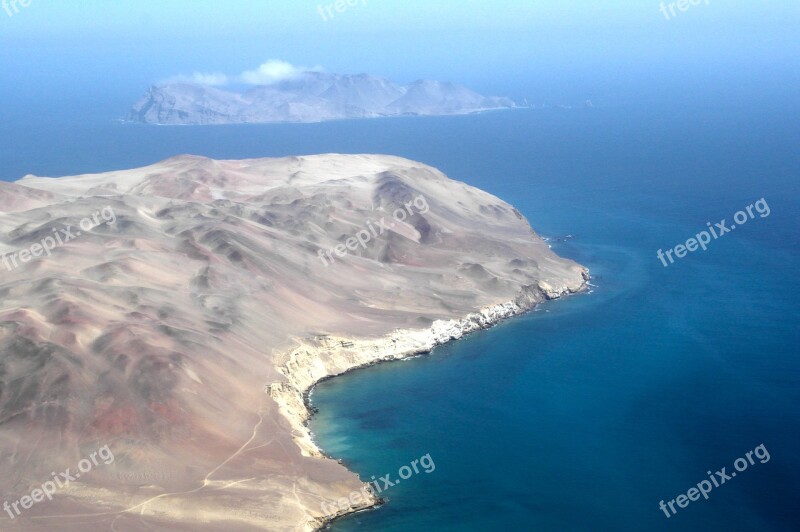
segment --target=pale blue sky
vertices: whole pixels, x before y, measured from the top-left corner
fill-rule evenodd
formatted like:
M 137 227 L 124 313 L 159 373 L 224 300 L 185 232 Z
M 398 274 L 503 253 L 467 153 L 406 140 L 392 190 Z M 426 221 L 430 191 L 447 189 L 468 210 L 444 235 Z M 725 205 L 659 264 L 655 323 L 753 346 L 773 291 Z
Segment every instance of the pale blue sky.
M 144 90 L 146 85 L 172 75 L 202 71 L 235 74 L 273 58 L 305 66 L 321 65 L 331 71 L 349 73 L 370 72 L 405 82 L 424 77 L 461 82 L 480 90 L 556 103 L 560 94 L 566 103 L 584 98 L 605 99 L 637 97 L 636 87 L 697 76 L 775 78 L 780 85 L 798 81 L 800 3 L 796 0 L 710 0 L 666 20 L 655 0 L 558 1 L 518 0 L 366 0 L 325 22 L 317 7 L 334 3 L 330 0 L 243 1 L 239 0 L 32 0 L 31 5 L 10 17 L 0 9 L 0 44 L 3 48 L 0 94 L 38 95 L 55 85 L 69 91 L 98 86 L 120 101 Z

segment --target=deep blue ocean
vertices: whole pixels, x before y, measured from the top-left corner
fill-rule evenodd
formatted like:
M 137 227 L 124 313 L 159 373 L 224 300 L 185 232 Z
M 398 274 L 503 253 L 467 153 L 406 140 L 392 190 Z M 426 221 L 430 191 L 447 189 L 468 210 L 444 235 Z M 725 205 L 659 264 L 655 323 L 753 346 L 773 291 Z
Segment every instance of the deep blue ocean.
M 429 453 L 436 470 L 416 474 L 385 492 L 388 505 L 335 522 L 336 531 L 473 531 L 518 530 L 552 531 L 733 530 L 784 531 L 800 529 L 800 266 L 800 115 L 796 101 L 791 105 L 632 105 L 603 108 L 519 110 L 464 117 L 394 119 L 297 125 L 166 128 L 116 124 L 102 116 L 4 120 L 0 125 L 0 179 L 15 180 L 28 173 L 53 176 L 136 167 L 184 152 L 218 158 L 278 156 L 327 152 L 396 154 L 436 166 L 452 177 L 488 191 L 517 206 L 541 235 L 553 238 L 553 250 L 592 269 L 592 292 L 545 304 L 535 311 L 436 350 L 430 356 L 368 368 L 325 382 L 314 391 L 313 402 L 320 410 L 311 425 L 321 446 L 367 480 L 388 474 Z M 763 198 L 771 210 L 666 268 L 656 256 L 701 231 Z M 769 454 L 696 501 L 667 518 L 658 503 L 674 499 L 724 467 L 734 472 L 734 461 L 762 444 Z

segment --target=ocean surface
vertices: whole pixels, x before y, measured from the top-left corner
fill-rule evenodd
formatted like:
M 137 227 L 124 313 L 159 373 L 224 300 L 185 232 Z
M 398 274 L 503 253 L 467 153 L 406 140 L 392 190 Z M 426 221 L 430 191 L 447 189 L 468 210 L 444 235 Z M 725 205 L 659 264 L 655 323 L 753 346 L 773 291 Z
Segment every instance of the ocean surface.
M 116 123 L 101 114 L 34 118 L 8 115 L 0 124 L 0 180 L 15 180 L 26 174 L 57 176 L 143 166 L 182 152 L 226 159 L 330 152 L 396 154 L 437 166 L 450 176 L 486 190 L 515 205 L 559 253 L 591 268 L 592 292 L 541 305 L 537 310 L 433 351 L 431 355 L 357 371 L 317 386 L 312 399 L 320 411 L 311 424 L 319 444 L 368 481 L 389 474 L 396 481 L 399 469 L 428 454 L 433 465 L 383 492 L 388 505 L 335 522 L 336 531 L 647 530 L 738 530 L 787 531 L 800 529 L 800 266 L 800 114 L 796 105 L 665 104 L 625 105 L 603 108 L 518 110 L 463 117 L 393 119 L 301 125 L 146 128 Z M 760 215 L 665 268 L 656 253 L 673 247 L 725 218 L 729 227 L 735 213 L 763 198 L 770 216 Z M 730 476 L 736 460 L 762 444 L 770 455 L 765 464 L 758 459 L 737 475 L 667 518 L 658 503 L 678 498 L 725 466 Z

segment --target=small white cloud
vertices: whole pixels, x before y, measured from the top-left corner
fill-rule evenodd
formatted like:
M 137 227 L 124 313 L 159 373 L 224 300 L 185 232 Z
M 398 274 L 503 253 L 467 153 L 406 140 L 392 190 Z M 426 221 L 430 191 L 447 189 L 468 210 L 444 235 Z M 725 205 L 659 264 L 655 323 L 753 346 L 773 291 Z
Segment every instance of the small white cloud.
M 296 67 L 287 62 L 279 60 L 269 60 L 261 65 L 256 69 L 243 72 L 239 77 L 240 82 L 250 85 L 268 85 L 295 78 L 309 69 Z
M 309 71 L 322 72 L 322 68 L 318 66 L 311 68 L 295 66 L 285 61 L 272 59 L 267 61 L 255 69 L 246 71 L 236 76 L 230 76 L 220 73 L 206 73 L 196 72 L 190 75 L 178 75 L 167 79 L 163 83 L 167 84 L 174 83 L 189 83 L 210 86 L 222 86 L 237 83 L 248 85 L 270 85 L 295 78 Z

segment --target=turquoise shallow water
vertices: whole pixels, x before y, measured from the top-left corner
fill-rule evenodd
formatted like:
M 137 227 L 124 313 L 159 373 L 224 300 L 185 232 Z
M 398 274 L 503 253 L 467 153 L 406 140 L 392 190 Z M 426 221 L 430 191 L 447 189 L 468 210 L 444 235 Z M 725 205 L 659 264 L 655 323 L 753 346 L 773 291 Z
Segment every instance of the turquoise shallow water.
M 139 166 L 179 153 L 235 158 L 327 152 L 369 152 L 398 154 L 437 166 L 453 177 L 485 189 L 516 205 L 543 236 L 574 235 L 575 239 L 554 244 L 555 250 L 592 268 L 594 292 L 546 304 L 536 311 L 432 352 L 432 356 L 362 370 L 324 383 L 313 394 L 320 412 L 311 425 L 321 445 L 367 479 L 392 473 L 422 455 L 431 454 L 436 471 L 415 475 L 387 491 L 388 506 L 336 522 L 335 530 L 774 530 L 796 530 L 799 522 L 800 362 L 798 358 L 798 245 L 800 241 L 798 113 L 789 107 L 750 110 L 721 106 L 687 109 L 628 108 L 522 111 L 468 117 L 382 120 L 308 125 L 196 128 L 147 128 L 95 122 L 78 126 L 76 120 L 0 124 L 3 179 L 16 179 L 24 174 L 61 175 Z M 772 210 L 769 218 L 757 218 L 665 270 L 655 250 L 670 247 L 764 196 Z M 658 507 L 660 499 L 673 499 L 719 469 L 763 443 L 771 454 L 769 463 L 757 463 L 668 520 Z

